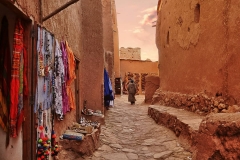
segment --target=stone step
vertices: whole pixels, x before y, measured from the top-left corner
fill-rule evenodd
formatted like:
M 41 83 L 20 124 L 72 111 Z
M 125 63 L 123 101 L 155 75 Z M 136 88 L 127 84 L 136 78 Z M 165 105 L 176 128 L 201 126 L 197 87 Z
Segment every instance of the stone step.
M 195 113 L 181 109 L 170 107 L 158 105 L 150 105 L 148 108 L 148 115 L 155 120 L 155 122 L 166 127 L 170 129 L 175 133 L 179 140 L 180 144 L 193 153 L 193 160 L 207 160 L 236 159 L 240 159 L 239 141 L 240 137 L 240 112 L 232 113 L 222 113 L 210 114 L 206 116 L 201 116 Z
M 166 106 L 158 105 L 150 105 L 148 109 L 148 115 L 155 120 L 156 123 L 164 126 L 172 130 L 176 135 L 179 139 L 180 142 L 185 148 L 191 150 L 189 151 L 193 151 L 196 149 L 191 147 L 196 145 L 192 144 L 195 143 L 194 138 L 198 132 L 199 128 L 200 125 L 205 116 L 201 116 L 195 113 L 181 109 Z

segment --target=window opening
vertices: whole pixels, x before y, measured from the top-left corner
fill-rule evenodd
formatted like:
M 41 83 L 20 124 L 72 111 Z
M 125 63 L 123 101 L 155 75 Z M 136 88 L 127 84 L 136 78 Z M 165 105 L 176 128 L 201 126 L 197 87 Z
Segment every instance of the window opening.
M 194 21 L 197 23 L 199 23 L 200 17 L 200 4 L 197 4 L 194 11 Z
M 169 32 L 168 30 L 167 37 L 167 45 L 169 45 Z

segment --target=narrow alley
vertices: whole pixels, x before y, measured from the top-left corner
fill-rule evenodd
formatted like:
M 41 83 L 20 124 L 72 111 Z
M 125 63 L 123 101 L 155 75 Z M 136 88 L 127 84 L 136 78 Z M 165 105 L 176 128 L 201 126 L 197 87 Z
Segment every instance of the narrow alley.
M 115 100 L 115 106 L 107 111 L 105 119 L 105 124 L 101 127 L 102 129 L 100 137 L 101 145 L 99 149 L 95 151 L 92 157 L 84 157 L 84 159 L 101 160 L 132 160 L 130 159 L 147 160 L 161 159 L 170 160 L 191 160 L 191 153 L 183 149 L 178 142 L 176 137 L 174 133 L 166 128 L 162 126 L 155 123 L 147 114 L 148 105 L 143 103 L 144 99 L 144 95 L 140 95 L 136 96 L 137 101 L 135 105 L 131 105 L 127 100 L 127 94 L 122 96 L 117 96 Z M 75 153 L 65 153 L 69 151 L 65 151 L 60 153 L 62 158 L 71 160 L 75 159 L 80 160 L 82 159 Z M 64 154 L 67 157 L 63 157 Z

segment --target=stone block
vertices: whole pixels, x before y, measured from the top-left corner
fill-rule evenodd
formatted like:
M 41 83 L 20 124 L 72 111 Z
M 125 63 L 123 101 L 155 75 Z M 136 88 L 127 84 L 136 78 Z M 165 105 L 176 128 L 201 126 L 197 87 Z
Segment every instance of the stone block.
M 91 134 L 86 134 L 83 140 L 81 141 L 69 140 L 63 139 L 65 140 L 60 140 L 59 143 L 62 147 L 62 149 L 67 150 L 71 149 L 71 150 L 76 152 L 80 154 L 81 155 L 85 155 L 89 156 L 93 154 L 93 152 L 99 148 L 100 144 L 100 138 L 101 126 L 99 126 L 96 130 L 95 128 Z

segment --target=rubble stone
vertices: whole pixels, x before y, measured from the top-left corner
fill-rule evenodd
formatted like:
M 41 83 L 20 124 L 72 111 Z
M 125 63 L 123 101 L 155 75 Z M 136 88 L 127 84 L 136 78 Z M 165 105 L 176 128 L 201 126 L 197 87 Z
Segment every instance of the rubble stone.
M 200 93 L 193 95 L 181 94 L 176 92 L 162 91 L 161 89 L 157 89 L 153 96 L 151 104 L 155 104 L 157 103 L 161 105 L 169 106 L 179 108 L 185 109 L 195 113 L 204 114 L 206 115 L 210 113 L 218 113 L 224 109 L 228 110 L 227 112 L 229 113 L 236 112 L 240 111 L 240 107 L 239 110 L 236 106 L 234 107 L 230 107 L 230 109 L 228 109 L 229 104 L 228 100 L 229 98 L 227 97 L 225 98 L 221 96 L 211 97 L 209 96 L 205 93 Z M 236 105 L 238 104 L 233 104 Z

